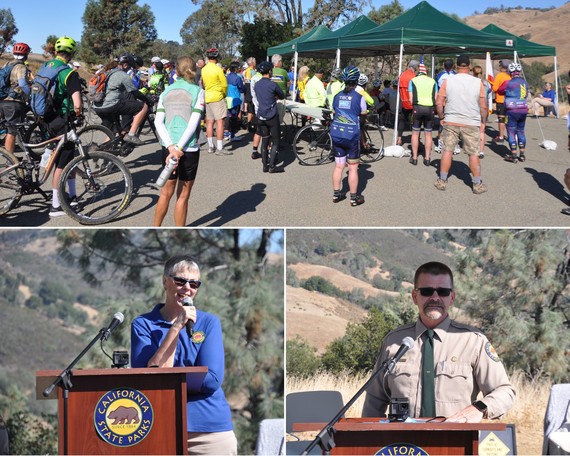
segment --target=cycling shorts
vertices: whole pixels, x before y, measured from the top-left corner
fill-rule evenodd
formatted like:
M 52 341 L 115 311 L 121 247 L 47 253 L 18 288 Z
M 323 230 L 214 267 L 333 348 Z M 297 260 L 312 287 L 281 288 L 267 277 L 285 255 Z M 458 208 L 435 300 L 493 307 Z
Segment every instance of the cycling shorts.
M 178 165 L 169 178 L 169 180 L 177 180 L 185 182 L 190 181 L 194 181 L 196 177 L 199 163 L 200 151 L 194 152 L 185 152 Z M 165 148 L 162 149 L 162 165 L 165 166 L 167 157 L 169 156 L 168 150 Z
M 503 103 L 496 103 L 496 109 L 495 111 L 496 115 L 500 117 L 501 118 L 500 120 L 503 124 L 504 122 L 504 116 L 506 115 L 506 111 L 505 104 Z
M 350 163 L 358 163 L 360 160 L 360 148 L 359 139 L 349 139 L 337 138 L 332 141 L 332 146 L 335 157 L 346 157 L 349 164 Z
M 415 105 L 413 111 L 413 125 L 412 129 L 415 131 L 420 131 L 423 124 L 424 132 L 430 132 L 433 130 L 434 116 L 434 107 Z
M 63 146 L 58 155 L 56 159 L 56 169 L 62 169 L 74 158 L 75 154 L 75 145 L 72 141 L 67 141 Z M 54 137 L 65 133 L 67 129 L 67 123 L 65 117 L 57 116 L 48 121 L 48 129 L 51 136 Z
M 18 134 L 17 133 L 17 128 L 12 124 L 24 122 L 26 115 L 27 108 L 25 104 L 17 101 L 0 101 L 0 113 L 5 120 L 6 124 L 7 133 L 14 135 Z

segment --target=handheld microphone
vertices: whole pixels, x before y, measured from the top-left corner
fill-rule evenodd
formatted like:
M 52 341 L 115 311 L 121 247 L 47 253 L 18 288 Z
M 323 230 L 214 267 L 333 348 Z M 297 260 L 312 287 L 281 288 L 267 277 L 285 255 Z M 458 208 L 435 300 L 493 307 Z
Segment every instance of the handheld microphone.
M 120 312 L 118 312 L 114 314 L 113 319 L 109 325 L 104 331 L 101 337 L 101 340 L 107 341 L 113 330 L 118 326 L 124 321 L 124 315 Z
M 186 326 L 186 332 L 189 338 L 191 338 L 193 334 L 194 321 L 190 319 L 186 322 L 185 328 Z M 182 302 L 183 306 L 194 306 L 192 298 L 188 297 L 185 297 Z
M 396 364 L 407 351 L 413 347 L 415 343 L 413 338 L 409 337 L 405 337 L 402 341 L 402 345 L 399 348 L 394 357 L 389 360 L 388 365 L 388 371 L 391 373 Z

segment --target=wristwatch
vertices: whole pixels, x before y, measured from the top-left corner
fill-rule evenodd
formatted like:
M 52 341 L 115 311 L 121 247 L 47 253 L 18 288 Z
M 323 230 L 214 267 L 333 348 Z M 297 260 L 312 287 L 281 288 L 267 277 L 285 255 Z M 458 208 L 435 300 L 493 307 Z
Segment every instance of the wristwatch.
M 479 400 L 472 403 L 472 405 L 478 410 L 483 413 L 484 417 L 488 416 L 487 415 L 487 405 L 483 402 Z

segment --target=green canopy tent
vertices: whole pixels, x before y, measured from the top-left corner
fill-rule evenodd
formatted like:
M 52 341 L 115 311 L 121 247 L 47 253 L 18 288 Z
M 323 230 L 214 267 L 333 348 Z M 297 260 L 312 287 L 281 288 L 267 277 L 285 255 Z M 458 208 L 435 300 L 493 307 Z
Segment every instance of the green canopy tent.
M 276 54 L 283 55 L 287 55 L 294 54 L 294 78 L 292 87 L 296 90 L 298 56 L 298 46 L 303 43 L 313 39 L 323 38 L 331 34 L 332 32 L 329 28 L 323 25 L 320 25 L 301 36 L 279 45 L 268 48 L 267 52 L 268 56 L 272 56 Z M 295 93 L 292 98 L 295 99 Z
M 336 55 L 336 67 L 340 67 L 340 52 L 339 45 L 341 37 L 357 34 L 368 31 L 379 26 L 373 21 L 363 14 L 353 21 L 334 31 L 324 38 L 314 39 L 308 40 L 299 44 L 298 49 L 299 52 L 309 57 L 319 57 Z

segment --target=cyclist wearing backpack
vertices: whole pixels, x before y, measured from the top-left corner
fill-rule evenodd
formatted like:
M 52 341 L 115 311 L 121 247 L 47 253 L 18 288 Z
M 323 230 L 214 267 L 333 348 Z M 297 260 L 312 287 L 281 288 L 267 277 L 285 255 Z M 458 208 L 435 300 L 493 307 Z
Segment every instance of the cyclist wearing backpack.
M 44 119 L 47 123 L 51 134 L 55 136 L 63 134 L 67 131 L 68 116 L 73 112 L 76 116 L 80 116 L 82 112 L 81 85 L 79 74 L 73 69 L 68 66 L 77 48 L 75 40 L 67 36 L 62 36 L 55 42 L 56 58 L 47 62 L 40 68 L 36 77 L 40 76 L 48 69 L 62 67 L 55 80 L 54 103 L 54 110 L 44 114 Z M 51 209 L 49 213 L 50 217 L 57 217 L 65 214 L 60 205 L 60 199 L 66 195 L 59 195 L 57 189 L 59 180 L 63 169 L 74 157 L 75 144 L 71 142 L 66 142 L 58 156 L 52 182 L 53 196 Z M 76 199 L 75 179 L 69 179 L 69 197 L 72 205 L 77 204 Z
M 27 109 L 26 102 L 30 92 L 31 77 L 30 72 L 24 63 L 32 49 L 25 43 L 15 43 L 13 49 L 14 61 L 7 63 L 0 71 L 0 73 L 4 73 L 4 77 L 0 77 L 0 114 L 6 121 L 7 132 L 5 142 L 5 147 L 8 152 L 14 152 L 15 148 L 15 139 L 17 131 L 12 125 L 24 121 Z
M 148 100 L 146 96 L 136 88 L 127 72 L 131 68 L 137 65 L 130 53 L 120 56 L 117 68 L 122 71 L 114 71 L 108 76 L 107 81 L 106 95 L 103 101 L 95 104 L 94 110 L 101 119 L 104 126 L 112 130 L 115 123 L 121 127 L 121 134 L 130 126 L 128 133 L 123 137 L 124 141 L 137 145 L 143 144 L 143 142 L 135 133 L 144 120 L 148 110 Z M 119 120 L 122 115 L 122 122 Z

